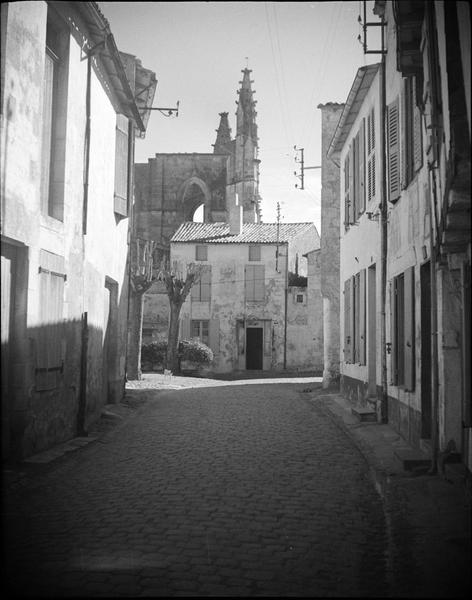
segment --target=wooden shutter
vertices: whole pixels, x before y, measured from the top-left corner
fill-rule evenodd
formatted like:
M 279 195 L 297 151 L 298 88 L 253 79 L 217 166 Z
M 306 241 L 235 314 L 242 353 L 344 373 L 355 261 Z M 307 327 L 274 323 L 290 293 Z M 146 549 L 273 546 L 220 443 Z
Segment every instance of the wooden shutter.
M 406 390 L 411 391 L 415 390 L 415 310 L 414 267 L 411 267 L 404 272 L 404 365 L 404 382 Z
M 349 154 L 345 157 L 344 166 L 344 223 L 346 231 L 349 227 L 349 208 L 350 204 L 349 189 Z
M 419 107 L 417 106 L 416 85 L 414 85 L 414 92 L 413 99 L 414 97 L 413 110 L 413 168 L 415 173 L 422 167 L 423 161 L 422 127 L 421 118 L 421 113 Z
M 63 318 L 64 286 L 65 278 L 63 257 L 41 250 L 40 255 L 40 264 L 39 273 L 40 309 L 39 313 L 40 321 L 37 338 L 36 375 L 36 390 L 44 390 L 53 389 L 58 386 L 63 369 Z
M 376 192 L 376 166 L 375 143 L 375 113 L 373 108 L 368 115 L 367 124 L 367 202 L 369 202 L 375 198 Z
M 387 120 L 388 130 L 387 134 L 388 160 L 388 178 L 389 202 L 396 202 L 400 196 L 400 151 L 399 138 L 400 134 L 399 127 L 399 102 L 397 97 L 387 108 Z
M 391 369 L 390 376 L 390 382 L 393 386 L 397 384 L 397 375 L 396 352 L 396 305 L 395 296 L 396 290 L 395 279 L 389 283 L 390 293 L 390 362 Z
M 351 332 L 350 309 L 351 283 L 350 279 L 347 279 L 344 284 L 344 360 L 346 363 L 351 362 Z
M 353 222 L 356 222 L 358 220 L 359 212 L 359 191 L 358 187 L 359 183 L 359 177 L 358 170 L 359 166 L 358 147 L 358 137 L 357 135 L 352 139 L 353 177 L 352 202 L 353 204 Z
M 360 364 L 365 365 L 366 363 L 366 270 L 364 269 L 360 271 L 359 283 L 360 287 L 359 292 L 359 359 Z
M 363 119 L 361 123 L 360 129 L 358 133 L 358 179 L 359 183 L 358 188 L 358 198 L 359 214 L 362 214 L 365 210 L 366 203 L 365 188 L 365 119 Z
M 215 356 L 219 353 L 220 347 L 220 336 L 219 338 L 220 330 L 220 322 L 218 318 L 210 319 L 209 326 L 209 344 Z
M 265 267 L 262 265 L 254 266 L 255 275 L 254 280 L 254 300 L 259 301 L 263 301 L 265 298 Z
M 251 301 L 254 296 L 254 271 L 252 265 L 245 265 L 245 301 Z
M 208 265 L 202 270 L 200 283 L 201 287 L 200 301 L 205 302 L 209 302 L 211 297 L 211 266 Z
M 129 156 L 128 137 L 128 119 L 123 115 L 117 113 L 116 118 L 115 162 L 115 183 L 114 206 L 114 212 L 123 217 L 128 216 L 128 161 Z
M 358 272 L 353 278 L 353 292 L 352 319 L 354 336 L 353 361 L 355 363 L 360 363 L 360 309 L 360 275 Z
M 402 87 L 400 97 L 401 111 L 400 115 L 401 119 L 400 142 L 401 166 L 401 172 L 400 176 L 401 184 L 401 189 L 405 189 L 408 185 L 410 180 L 409 171 L 409 150 L 408 146 L 411 139 L 410 119 L 409 92 L 410 84 L 409 86 L 410 78 L 403 78 L 402 83 Z
M 349 150 L 349 203 L 349 224 L 353 224 L 355 221 L 355 215 L 354 192 L 354 152 L 353 143 L 351 143 Z

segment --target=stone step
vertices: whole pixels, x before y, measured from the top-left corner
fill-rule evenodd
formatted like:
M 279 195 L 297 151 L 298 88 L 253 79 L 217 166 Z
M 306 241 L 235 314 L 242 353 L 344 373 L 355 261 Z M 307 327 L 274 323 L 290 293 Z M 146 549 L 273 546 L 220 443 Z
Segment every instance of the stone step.
M 352 414 L 362 422 L 377 422 L 377 413 L 370 408 L 364 408 L 356 407 L 351 409 Z
M 404 470 L 408 471 L 412 471 L 419 468 L 427 468 L 431 465 L 431 460 L 429 456 L 423 452 L 409 448 L 402 449 L 398 449 L 394 451 L 394 455 L 397 460 L 401 463 Z

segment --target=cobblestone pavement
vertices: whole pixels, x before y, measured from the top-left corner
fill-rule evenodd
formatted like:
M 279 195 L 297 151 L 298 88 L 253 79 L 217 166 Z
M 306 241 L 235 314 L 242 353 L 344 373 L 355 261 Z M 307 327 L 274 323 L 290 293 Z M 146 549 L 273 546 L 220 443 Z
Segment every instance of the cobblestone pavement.
M 282 380 L 277 382 L 211 383 L 199 379 L 151 377 L 128 387 L 127 404 L 119 407 L 124 420 L 103 419 L 93 442 L 47 464 L 31 463 L 15 485 L 9 485 L 4 504 L 4 583 L 16 594 L 36 596 L 149 596 L 233 596 L 240 597 L 273 596 L 294 597 L 450 596 L 451 582 L 430 558 L 442 546 L 422 531 L 436 530 L 433 523 L 421 523 L 410 514 L 413 509 L 426 522 L 433 513 L 413 504 L 431 499 L 427 494 L 410 493 L 410 480 L 379 495 L 365 452 L 329 408 L 332 402 L 313 378 Z M 455 570 L 445 570 L 452 577 L 465 568 L 461 561 Z
M 158 392 L 128 420 L 93 443 L 66 457 L 9 493 L 6 504 L 6 568 L 9 587 L 22 594 L 53 596 L 79 595 L 84 596 L 354 596 L 381 595 L 387 590 L 385 575 L 387 541 L 381 502 L 368 478 L 365 460 L 336 426 L 302 396 L 303 384 L 267 384 L 203 388 Z

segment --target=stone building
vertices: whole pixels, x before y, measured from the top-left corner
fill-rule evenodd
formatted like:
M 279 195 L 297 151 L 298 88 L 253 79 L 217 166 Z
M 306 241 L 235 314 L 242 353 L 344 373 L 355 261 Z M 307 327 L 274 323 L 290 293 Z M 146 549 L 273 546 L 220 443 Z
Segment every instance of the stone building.
M 333 156 L 340 155 L 342 174 L 339 195 L 343 199 L 341 213 L 342 304 L 341 329 L 343 391 L 358 403 L 374 393 L 372 361 L 376 364 L 377 399 L 381 395 L 379 418 L 392 424 L 407 442 L 440 466 L 451 457 L 460 458 L 470 473 L 472 463 L 470 363 L 470 11 L 466 2 L 377 2 L 374 11 L 383 26 L 384 54 L 379 68 L 372 64 L 359 70 L 331 149 Z M 375 342 L 369 333 L 371 325 L 380 329 L 376 334 L 377 356 L 370 356 L 369 345 Z M 369 180 L 369 166 L 374 155 L 377 163 L 375 177 Z M 364 181 L 364 194 L 359 194 L 360 181 Z M 370 292 L 375 283 L 380 293 Z
M 380 321 L 377 309 L 380 305 L 380 214 L 378 209 L 381 192 L 380 103 L 380 88 L 379 63 L 362 67 L 358 70 L 328 151 L 328 156 L 341 166 L 340 189 L 341 194 L 340 213 L 340 341 L 340 382 L 342 392 L 356 404 L 370 408 L 375 412 L 380 408 L 382 396 L 381 389 L 381 362 L 376 355 L 380 344 Z
M 156 86 L 155 76 L 133 56 L 119 54 L 108 23 L 94 2 L 2 2 L 1 58 L 1 246 L 2 306 L 1 321 L 2 343 L 2 448 L 4 457 L 24 457 L 86 432 L 106 403 L 120 401 L 125 383 L 129 267 L 128 260 L 129 219 L 133 201 L 134 138 L 144 134 Z
M 307 254 L 319 248 L 319 236 L 313 223 L 242 223 L 242 205 L 234 208 L 241 211 L 239 218 L 231 218 L 229 223 L 200 223 L 188 222 L 181 225 L 171 240 L 171 261 L 185 271 L 185 266 L 193 261 L 204 266 L 200 281 L 194 285 L 181 311 L 180 336 L 183 340 L 197 338 L 212 348 L 215 358 L 212 370 L 219 373 L 243 370 L 322 369 L 322 341 L 319 329 L 310 316 L 321 314 L 321 296 L 315 280 L 320 278 L 316 268 L 310 268 L 312 291 L 305 286 L 291 285 L 291 275 L 307 276 Z
M 163 256 L 168 256 L 172 237 L 182 223 L 193 220 L 196 210 L 203 205 L 203 219 L 206 223 L 227 221 L 229 217 L 228 198 L 237 193 L 243 212 L 244 223 L 260 222 L 258 139 L 254 93 L 252 89 L 251 70 L 246 68 L 242 71 L 243 77 L 238 95 L 236 117 L 236 131 L 233 139 L 226 111 L 220 114 L 220 120 L 212 153 L 158 153 L 146 163 L 135 165 L 136 191 L 136 206 L 133 239 L 151 240 L 156 244 L 155 260 L 157 268 Z M 141 297 L 132 297 L 137 309 L 131 311 L 131 318 L 129 326 L 130 350 L 129 364 L 136 364 L 132 376 L 139 377 L 139 363 L 135 356 L 140 352 L 141 340 L 147 342 L 167 336 L 168 318 L 168 300 L 162 283 L 156 281 Z
M 339 229 L 340 208 L 339 195 L 339 164 L 331 160 L 327 155 L 330 143 L 338 124 L 344 105 L 330 102 L 323 105 L 318 105 L 322 116 L 322 178 L 321 201 L 321 246 L 320 250 L 321 292 L 323 299 L 323 338 L 324 354 L 323 387 L 337 386 L 339 382 L 339 285 L 340 254 Z

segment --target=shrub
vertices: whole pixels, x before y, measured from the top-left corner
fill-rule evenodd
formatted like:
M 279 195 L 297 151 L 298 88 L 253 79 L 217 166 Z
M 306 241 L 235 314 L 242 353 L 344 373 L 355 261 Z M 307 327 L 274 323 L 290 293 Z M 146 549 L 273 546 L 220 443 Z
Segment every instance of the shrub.
M 187 361 L 203 365 L 209 365 L 213 360 L 213 352 L 208 346 L 197 340 L 184 340 L 179 342 L 178 351 L 180 360 Z M 167 341 L 158 341 L 145 344 L 143 344 L 141 350 L 141 359 L 142 363 L 148 363 L 152 365 L 157 364 L 164 364 L 165 362 L 167 347 Z

